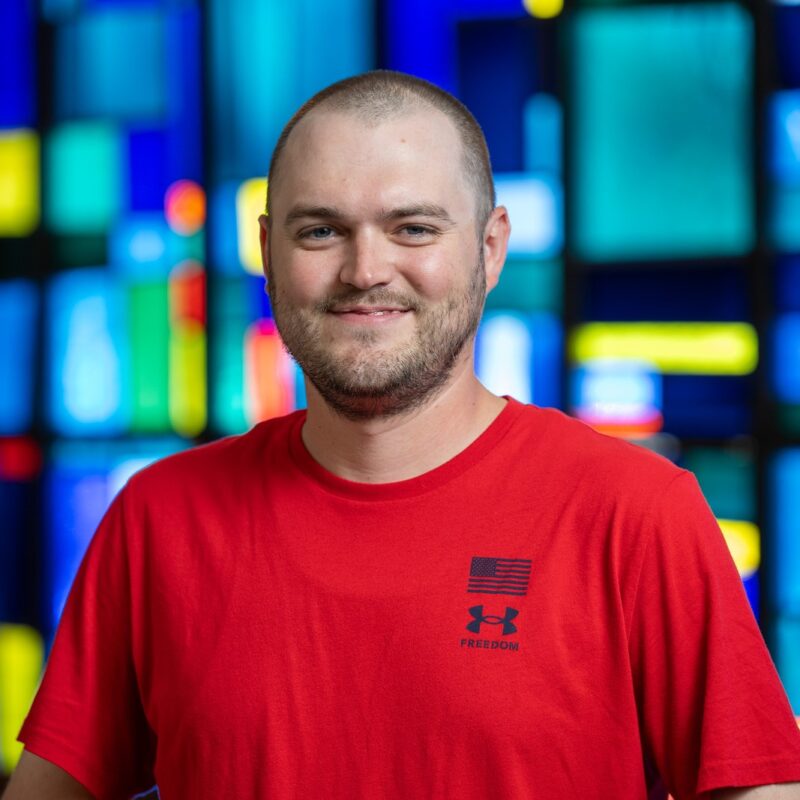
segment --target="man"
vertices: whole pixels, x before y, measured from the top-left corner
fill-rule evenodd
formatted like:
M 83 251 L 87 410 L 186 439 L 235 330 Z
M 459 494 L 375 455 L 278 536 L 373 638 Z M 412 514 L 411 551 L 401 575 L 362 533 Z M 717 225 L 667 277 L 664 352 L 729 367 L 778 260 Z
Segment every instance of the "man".
M 657 773 L 677 798 L 800 798 L 800 736 L 718 529 L 690 474 L 638 448 L 599 435 L 555 411 L 531 408 L 487 392 L 474 377 L 472 343 L 486 294 L 498 281 L 510 232 L 507 211 L 495 206 L 488 155 L 478 124 L 455 99 L 424 82 L 396 73 L 374 72 L 336 84 L 309 101 L 288 124 L 271 161 L 268 216 L 260 218 L 264 267 L 276 323 L 307 378 L 308 411 L 263 423 L 250 432 L 169 458 L 135 475 L 108 511 L 76 579 L 38 697 L 19 737 L 27 745 L 7 798 L 124 797 L 158 782 L 162 798 L 538 798 L 646 798 L 649 775 Z

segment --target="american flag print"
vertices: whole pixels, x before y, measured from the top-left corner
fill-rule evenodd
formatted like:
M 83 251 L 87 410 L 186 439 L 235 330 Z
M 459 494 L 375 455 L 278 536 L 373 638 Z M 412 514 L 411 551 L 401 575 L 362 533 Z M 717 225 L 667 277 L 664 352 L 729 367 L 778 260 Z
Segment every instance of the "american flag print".
M 468 581 L 467 592 L 474 593 L 501 594 L 522 596 L 527 593 L 531 569 L 531 560 L 493 557 L 476 557 L 472 558 Z

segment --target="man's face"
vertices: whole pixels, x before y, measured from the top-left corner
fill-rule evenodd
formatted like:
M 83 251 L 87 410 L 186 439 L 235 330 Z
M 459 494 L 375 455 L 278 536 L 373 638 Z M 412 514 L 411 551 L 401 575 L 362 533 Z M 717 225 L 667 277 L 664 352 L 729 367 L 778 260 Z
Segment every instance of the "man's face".
M 460 139 L 451 122 L 440 111 L 415 110 L 376 124 L 367 124 L 353 114 L 316 110 L 298 124 L 287 143 L 270 199 L 271 219 L 264 249 L 268 284 L 275 321 L 287 347 L 328 404 L 351 419 L 396 414 L 419 405 L 446 383 L 456 364 L 471 359 L 471 342 L 487 294 L 481 243 L 476 226 L 474 193 L 463 173 Z

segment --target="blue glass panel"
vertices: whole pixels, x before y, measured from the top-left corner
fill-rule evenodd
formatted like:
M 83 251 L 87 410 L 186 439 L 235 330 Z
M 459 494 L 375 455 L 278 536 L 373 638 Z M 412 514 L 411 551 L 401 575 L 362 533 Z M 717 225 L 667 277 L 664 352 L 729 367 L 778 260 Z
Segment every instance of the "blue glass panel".
M 606 361 L 601 359 L 583 365 L 573 371 L 570 382 L 571 402 L 575 416 L 593 426 L 614 426 L 618 430 L 650 432 L 659 430 L 663 405 L 662 376 L 647 365 L 630 361 Z
M 771 497 L 774 534 L 772 545 L 766 554 L 769 558 L 773 582 L 770 588 L 774 605 L 779 614 L 789 614 L 800 617 L 800 537 L 798 533 L 800 529 L 800 448 L 781 451 L 774 460 L 772 467 L 772 486 Z
M 600 261 L 643 258 L 690 257 L 747 253 L 755 243 L 751 137 L 753 32 L 751 18 L 742 7 L 724 3 L 624 8 L 611 13 L 602 9 L 584 10 L 575 15 L 569 51 L 574 61 L 572 91 L 573 121 L 570 144 L 573 154 L 574 227 L 577 252 L 586 259 Z
M 78 13 L 82 4 L 82 0 L 40 0 L 40 4 L 42 15 L 45 19 L 53 23 L 58 23 L 69 19 Z
M 523 119 L 526 100 L 541 87 L 539 65 L 542 59 L 537 34 L 539 28 L 529 24 L 530 19 L 485 19 L 460 25 L 458 31 L 459 96 L 475 116 L 484 131 L 491 155 L 492 165 L 495 171 L 521 171 L 524 167 L 524 128 Z
M 283 126 L 302 102 L 331 82 L 373 67 L 373 3 L 368 0 L 344 0 L 334 3 L 319 3 L 314 0 L 300 0 L 290 3 L 266 3 L 261 0 L 245 0 L 232 4 L 225 0 L 210 0 L 207 6 L 207 28 L 210 33 L 210 101 L 215 111 L 212 121 L 212 132 L 218 157 L 214 166 L 216 179 L 233 180 L 266 174 L 271 152 Z
M 795 310 L 800 311 L 800 256 L 786 256 L 779 259 L 776 268 L 774 301 L 779 310 L 790 311 Z
M 130 356 L 128 350 L 125 294 L 115 278 L 104 270 L 85 269 L 60 274 L 53 278 L 49 287 L 47 317 L 50 321 L 46 343 L 49 368 L 47 406 L 52 427 L 63 435 L 109 435 L 123 432 L 128 425 L 131 411 L 130 387 Z
M 698 269 L 675 266 L 660 268 L 648 268 L 645 272 L 634 269 L 591 271 L 584 276 L 581 299 L 582 303 L 581 316 L 585 320 L 632 321 L 650 320 L 657 321 L 740 321 L 748 318 L 750 311 L 748 293 L 749 286 L 747 272 L 742 268 Z
M 386 67 L 413 74 L 426 79 L 457 95 L 459 89 L 456 71 L 458 59 L 456 30 L 459 20 L 490 18 L 501 16 L 519 17 L 525 15 L 520 0 L 439 0 L 435 3 L 428 0 L 387 0 L 384 9 L 384 47 Z
M 36 103 L 34 69 L 35 39 L 35 29 L 33 13 L 33 4 L 28 0 L 5 0 L 0 6 L 0 127 L 30 127 L 34 125 Z
M 544 171 L 559 175 L 562 170 L 562 139 L 563 113 L 559 101 L 551 95 L 544 93 L 536 93 L 525 102 L 523 123 L 524 129 L 524 170 L 529 171 Z
M 772 29 L 775 39 L 775 52 L 778 64 L 778 72 L 783 85 L 800 87 L 800 48 L 796 45 L 800 40 L 800 6 L 795 5 L 791 7 L 787 6 L 778 7 L 773 10 L 775 23 Z
M 559 254 L 563 241 L 563 201 L 560 181 L 554 175 L 517 173 L 495 175 L 495 181 L 498 205 L 505 205 L 508 210 L 512 228 L 508 251 L 512 255 L 534 255 L 545 258 Z
M 770 106 L 771 128 L 771 162 L 773 178 L 784 185 L 800 185 L 800 90 L 777 92 L 772 98 Z
M 757 572 L 742 581 L 751 608 L 756 619 L 760 620 L 760 580 L 759 573 Z
M 57 443 L 53 449 L 51 466 L 46 477 L 46 563 L 43 601 L 48 613 L 48 622 L 55 628 L 77 569 L 94 532 L 110 502 L 132 473 L 154 460 L 179 450 L 184 446 L 176 438 L 157 442 L 93 443 Z
M 727 437 L 749 432 L 753 425 L 753 408 L 754 386 L 751 377 L 680 375 L 664 375 L 663 381 L 664 401 L 664 431 L 680 436 L 705 438 L 712 437 Z
M 30 516 L 27 511 L 35 501 L 31 489 L 31 485 L 23 482 L 0 480 L 0 518 L 2 522 L 0 529 L 0 621 L 23 621 L 24 589 L 23 585 L 24 575 L 25 542 L 30 540 Z
M 0 283 L 0 388 L 0 434 L 14 434 L 24 432 L 31 426 L 33 414 L 34 362 L 38 300 L 37 290 L 32 282 L 20 280 Z
M 183 178 L 200 182 L 203 176 L 202 133 L 203 127 L 201 94 L 203 83 L 200 60 L 201 25 L 199 8 L 193 6 L 168 10 L 166 18 L 166 91 L 168 102 L 166 113 L 167 152 L 166 171 L 167 184 Z M 237 5 L 232 4 L 231 9 L 232 14 Z
M 800 313 L 789 313 L 777 317 L 774 322 L 773 340 L 774 344 L 774 352 L 772 362 L 773 385 L 777 398 L 783 402 L 800 404 Z
M 210 225 L 213 235 L 210 239 L 209 246 L 211 262 L 217 271 L 230 275 L 240 275 L 244 274 L 239 257 L 237 228 L 236 197 L 240 183 L 228 182 L 217 187 L 210 195 L 210 206 L 209 211 Z
M 543 313 L 525 315 L 517 312 L 491 311 L 485 314 L 478 331 L 476 342 L 476 373 L 483 384 L 496 394 L 508 394 L 523 402 L 546 406 L 557 406 L 559 399 L 562 330 L 560 322 L 554 315 Z
M 170 183 L 167 166 L 167 138 L 165 132 L 159 129 L 139 129 L 128 132 L 128 177 L 127 184 L 129 192 L 128 208 L 133 211 L 163 211 L 165 193 Z
M 164 57 L 164 25 L 160 10 L 144 6 L 124 6 L 112 8 L 98 8 L 56 28 L 55 67 L 55 104 L 57 116 L 68 118 L 101 116 L 147 121 L 159 118 L 165 109 L 166 61 Z
M 110 237 L 110 259 L 115 271 L 125 273 L 143 280 L 155 280 L 166 279 L 172 267 L 181 261 L 193 257 L 197 259 L 202 258 L 202 252 L 198 252 L 198 238 L 180 236 L 170 229 L 162 214 L 152 213 L 144 213 L 123 218 L 114 228 Z

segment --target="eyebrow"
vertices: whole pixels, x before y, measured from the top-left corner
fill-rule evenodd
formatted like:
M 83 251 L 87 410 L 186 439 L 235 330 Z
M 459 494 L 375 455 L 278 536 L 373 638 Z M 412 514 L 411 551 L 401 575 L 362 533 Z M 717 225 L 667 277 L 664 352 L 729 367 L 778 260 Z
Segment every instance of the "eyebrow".
M 421 217 L 438 220 L 449 225 L 455 225 L 454 221 L 442 206 L 432 203 L 420 203 L 412 205 L 383 210 L 379 213 L 378 218 L 381 222 L 416 217 Z M 346 215 L 338 209 L 330 206 L 296 205 L 287 214 L 284 224 L 287 227 L 301 219 L 321 219 L 338 221 L 345 219 Z

